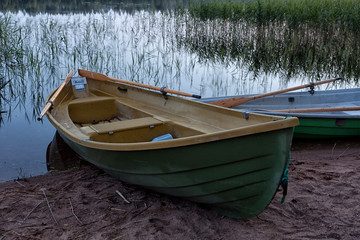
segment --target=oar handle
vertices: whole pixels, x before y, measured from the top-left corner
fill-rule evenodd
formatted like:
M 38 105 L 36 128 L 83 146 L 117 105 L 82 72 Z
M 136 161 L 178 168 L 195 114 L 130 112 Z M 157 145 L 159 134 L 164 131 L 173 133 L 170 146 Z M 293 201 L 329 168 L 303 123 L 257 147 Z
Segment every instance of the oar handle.
M 51 100 L 47 101 L 45 106 L 41 112 L 37 119 L 38 121 L 42 120 L 43 116 L 49 111 L 54 104 L 54 102 L 57 97 L 63 89 L 68 82 L 69 82 L 73 75 L 73 70 L 71 70 L 68 74 L 64 80 L 58 88 L 57 90 L 50 99 Z
M 127 84 L 140 87 L 154 90 L 159 91 L 163 93 L 169 93 L 184 96 L 196 98 L 200 99 L 202 97 L 199 95 L 197 95 L 179 91 L 170 89 L 163 87 L 159 87 L 151 85 L 134 82 L 126 80 L 119 79 L 113 78 L 103 74 L 95 72 L 79 69 L 78 71 L 80 76 L 102 81 L 113 81 Z

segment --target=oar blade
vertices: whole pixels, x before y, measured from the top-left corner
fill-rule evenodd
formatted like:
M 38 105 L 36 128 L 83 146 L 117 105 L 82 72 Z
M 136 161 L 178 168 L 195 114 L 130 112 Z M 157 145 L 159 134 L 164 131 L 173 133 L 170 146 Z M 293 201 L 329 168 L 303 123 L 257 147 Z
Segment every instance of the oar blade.
M 93 79 L 105 81 L 111 80 L 111 78 L 103 74 L 99 73 L 86 70 L 80 69 L 78 69 L 78 72 L 80 76 Z
M 234 97 L 236 98 L 231 98 L 223 100 L 216 101 L 212 102 L 210 102 L 210 104 L 223 107 L 229 108 L 234 107 L 238 105 L 242 104 L 250 100 L 249 98 L 239 97 Z
M 59 86 L 57 90 L 46 104 L 42 111 L 41 112 L 37 119 L 39 121 L 41 121 L 43 117 L 51 108 L 54 104 L 55 100 L 65 86 L 71 79 L 73 75 L 73 70 L 71 70 L 66 77 L 60 86 Z

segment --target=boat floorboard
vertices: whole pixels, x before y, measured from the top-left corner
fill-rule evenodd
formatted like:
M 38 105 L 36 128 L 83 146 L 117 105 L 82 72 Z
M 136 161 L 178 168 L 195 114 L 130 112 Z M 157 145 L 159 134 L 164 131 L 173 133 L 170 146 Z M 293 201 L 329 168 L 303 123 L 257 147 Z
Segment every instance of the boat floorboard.
M 112 97 L 115 100 L 121 104 L 134 110 L 139 111 L 161 121 L 166 122 L 173 122 L 187 128 L 193 129 L 203 133 L 211 133 L 226 130 L 218 126 L 212 125 L 211 124 L 186 117 L 176 114 L 173 112 L 167 111 L 163 108 L 161 109 L 157 106 L 153 106 L 153 105 L 136 100 L 122 97 Z M 76 99 L 72 101 L 82 102 L 86 102 L 86 99 Z M 100 90 L 97 90 L 96 94 L 99 94 Z M 93 96 L 98 97 L 95 93 Z M 118 119 L 119 121 L 123 119 Z

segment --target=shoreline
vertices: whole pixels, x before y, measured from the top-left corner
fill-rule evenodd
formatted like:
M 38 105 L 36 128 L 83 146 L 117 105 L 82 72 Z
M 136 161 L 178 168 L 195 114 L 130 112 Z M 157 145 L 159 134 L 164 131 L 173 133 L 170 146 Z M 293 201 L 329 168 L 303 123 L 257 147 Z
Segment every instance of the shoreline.
M 289 188 L 285 203 L 281 204 L 282 191 L 280 190 L 267 208 L 256 217 L 244 220 L 225 217 L 214 211 L 189 201 L 152 192 L 145 189 L 118 181 L 102 171 L 90 165 L 84 165 L 79 168 L 50 173 L 21 180 L 16 180 L 0 183 L 0 239 L 40 239 L 53 238 L 66 239 L 70 238 L 91 239 L 162 239 L 166 238 L 183 239 L 237 239 L 241 238 L 254 239 L 360 239 L 360 139 L 350 139 L 348 140 L 328 140 L 294 141 L 292 148 L 289 169 Z

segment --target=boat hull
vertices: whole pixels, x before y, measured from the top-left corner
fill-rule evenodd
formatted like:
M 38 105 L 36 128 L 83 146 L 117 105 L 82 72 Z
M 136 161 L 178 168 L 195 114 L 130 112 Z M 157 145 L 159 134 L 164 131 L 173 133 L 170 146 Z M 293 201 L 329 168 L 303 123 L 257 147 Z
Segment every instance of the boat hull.
M 318 139 L 334 138 L 355 137 L 360 136 L 360 119 L 355 119 L 333 118 L 311 118 L 307 117 L 307 118 L 304 117 L 299 119 L 300 126 L 295 127 L 294 138 L 304 138 L 311 139 L 320 138 Z
M 45 114 L 64 140 L 78 155 L 122 181 L 138 185 L 157 192 L 180 197 L 209 206 L 230 217 L 247 218 L 257 215 L 269 204 L 276 192 L 288 163 L 293 127 L 298 125 L 298 119 L 285 117 L 240 112 L 169 95 L 165 96 L 161 93 L 111 81 L 105 81 L 93 78 L 97 73 L 80 82 L 87 85 L 76 88 L 70 85 L 66 85 L 53 103 L 53 109 Z M 160 141 L 153 141 L 166 135 L 171 135 L 171 139 Z M 75 85 L 80 81 L 74 79 Z
M 324 91 L 317 91 L 312 95 L 307 92 L 301 92 L 287 93 L 271 96 L 249 101 L 243 104 L 233 107 L 234 110 L 245 111 L 271 115 L 288 116 L 298 117 L 299 121 L 299 125 L 295 127 L 294 138 L 334 138 L 355 137 L 360 136 L 360 111 L 317 112 L 309 113 L 295 113 L 273 112 L 268 110 L 299 109 L 324 108 L 334 107 L 338 108 L 345 107 L 360 107 L 360 88 L 352 89 L 330 90 Z M 208 103 L 234 97 L 249 97 L 254 95 L 241 95 L 237 96 L 217 97 L 201 99 L 199 101 Z
M 191 145 L 193 146 L 171 148 L 158 150 L 134 151 L 110 151 L 85 147 L 70 140 L 60 132 L 61 136 L 72 149 L 88 161 L 120 180 L 147 188 L 157 192 L 187 199 L 198 203 L 205 204 L 227 216 L 237 218 L 249 218 L 255 216 L 265 209 L 273 198 L 279 186 L 283 173 L 287 166 L 293 129 L 288 128 L 280 130 L 213 142 Z

